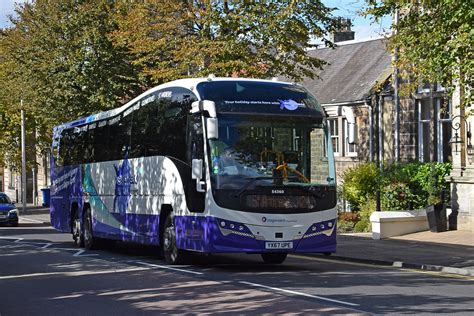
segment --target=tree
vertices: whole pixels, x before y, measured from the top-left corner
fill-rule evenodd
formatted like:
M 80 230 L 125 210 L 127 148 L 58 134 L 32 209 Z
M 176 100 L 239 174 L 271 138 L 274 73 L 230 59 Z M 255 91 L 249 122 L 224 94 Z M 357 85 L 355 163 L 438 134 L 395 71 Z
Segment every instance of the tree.
M 15 141 L 19 138 L 19 107 L 20 99 L 24 99 L 28 132 L 37 135 L 36 140 L 39 150 L 50 147 L 52 127 L 61 123 L 96 112 L 113 108 L 144 89 L 138 81 L 138 70 L 132 66 L 126 51 L 113 47 L 109 34 L 117 27 L 113 17 L 114 3 L 106 0 L 37 0 L 33 2 L 26 2 L 16 7 L 17 17 L 12 20 L 13 26 L 2 31 L 0 38 L 0 82 L 2 89 L 0 96 L 0 113 L 4 113 L 4 123 L 0 136 L 2 144 L 13 144 L 8 147 L 1 147 L 0 151 L 9 152 L 3 154 L 10 165 L 18 164 L 18 148 Z
M 333 25 L 329 9 L 319 1 L 240 1 L 158 0 L 136 1 L 84 0 L 34 0 L 18 5 L 16 9 L 17 17 L 12 19 L 12 27 L 0 32 L 0 112 L 0 146 L 0 158 L 7 158 L 9 165 L 19 165 L 19 102 L 23 99 L 27 117 L 27 130 L 34 136 L 40 151 L 50 146 L 52 126 L 97 112 L 117 107 L 151 86 L 175 79 L 193 76 L 205 76 L 211 73 L 222 76 L 270 77 L 282 75 L 295 79 L 315 76 L 315 71 L 323 66 L 324 62 L 306 54 L 306 50 L 316 46 L 309 43 L 312 38 L 322 38 L 329 44 L 327 37 Z
M 150 81 L 156 83 L 189 76 L 205 76 L 212 73 L 218 76 L 239 76 L 267 78 L 281 75 L 298 80 L 304 77 L 315 77 L 315 70 L 320 69 L 326 63 L 305 53 L 307 49 L 316 47 L 310 43 L 311 38 L 322 38 L 329 43 L 327 36 L 333 24 L 329 10 L 319 1 L 222 1 L 174 0 L 168 1 L 150 0 L 142 3 L 121 2 L 117 11 L 118 16 L 119 30 L 113 33 L 114 41 L 118 47 L 127 48 L 134 57 L 133 63 L 143 69 L 142 75 Z
M 377 18 L 387 15 L 393 15 L 398 9 L 401 16 L 397 25 L 392 25 L 395 31 L 389 40 L 390 49 L 397 47 L 399 51 L 397 66 L 411 75 L 413 84 L 417 85 L 422 82 L 436 82 L 441 84 L 451 92 L 457 87 L 461 87 L 461 106 L 465 107 L 473 103 L 474 99 L 471 90 L 474 85 L 474 51 L 473 47 L 474 41 L 474 6 L 471 0 L 423 0 L 419 1 L 407 0 L 366 0 L 367 6 L 366 14 L 372 14 Z

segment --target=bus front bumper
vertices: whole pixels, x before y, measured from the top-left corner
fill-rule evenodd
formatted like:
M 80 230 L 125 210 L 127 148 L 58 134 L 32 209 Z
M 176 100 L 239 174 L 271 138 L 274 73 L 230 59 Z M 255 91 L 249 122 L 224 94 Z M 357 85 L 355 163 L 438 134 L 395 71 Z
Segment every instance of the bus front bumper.
M 298 231 L 290 238 L 283 238 L 289 234 L 279 233 L 278 231 L 285 230 L 285 227 L 262 226 L 257 230 L 252 226 L 252 230 L 244 224 L 213 217 L 175 217 L 177 244 L 178 248 L 194 251 L 209 253 L 252 253 L 275 252 L 306 253 L 332 253 L 336 251 L 336 219 L 314 223 L 308 227 L 296 229 Z M 271 236 L 275 238 L 268 238 L 270 230 Z M 292 230 L 291 226 L 286 228 Z M 267 235 L 266 239 L 263 235 Z

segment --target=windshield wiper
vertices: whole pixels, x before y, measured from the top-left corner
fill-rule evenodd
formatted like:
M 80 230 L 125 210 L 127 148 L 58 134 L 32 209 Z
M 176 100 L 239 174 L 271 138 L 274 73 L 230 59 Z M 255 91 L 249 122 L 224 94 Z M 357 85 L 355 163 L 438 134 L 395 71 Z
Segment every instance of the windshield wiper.
M 240 197 L 243 192 L 252 184 L 259 180 L 265 180 L 263 179 L 272 180 L 275 178 L 271 176 L 261 176 L 259 177 L 247 177 L 243 179 L 250 179 L 250 181 L 245 184 L 238 192 L 234 194 L 234 197 Z

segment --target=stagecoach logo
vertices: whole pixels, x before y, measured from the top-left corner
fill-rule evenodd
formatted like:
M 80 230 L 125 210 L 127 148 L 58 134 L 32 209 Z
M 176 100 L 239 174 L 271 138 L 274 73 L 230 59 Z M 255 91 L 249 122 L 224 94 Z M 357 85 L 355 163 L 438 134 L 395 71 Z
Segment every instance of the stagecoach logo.
M 295 219 L 280 219 L 272 218 L 262 217 L 262 222 L 265 223 L 295 223 L 298 221 Z
M 291 111 L 296 110 L 299 106 L 303 105 L 301 103 L 297 103 L 297 102 L 291 99 L 287 100 L 278 100 L 280 103 L 280 109 L 286 109 Z

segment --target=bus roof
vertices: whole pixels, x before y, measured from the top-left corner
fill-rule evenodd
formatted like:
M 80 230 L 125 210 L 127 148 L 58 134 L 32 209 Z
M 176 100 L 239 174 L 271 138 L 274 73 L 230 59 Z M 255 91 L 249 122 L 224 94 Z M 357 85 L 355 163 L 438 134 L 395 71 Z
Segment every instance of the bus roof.
M 266 82 L 286 84 L 291 84 L 293 83 L 283 81 L 259 79 L 225 77 L 215 77 L 211 74 L 209 77 L 197 78 L 188 78 L 176 80 L 156 86 L 144 92 L 120 107 L 106 111 L 97 113 L 58 125 L 53 130 L 53 136 L 65 129 L 83 125 L 89 123 L 118 115 L 139 100 L 150 93 L 166 88 L 175 87 L 179 87 L 186 88 L 192 91 L 195 91 L 195 87 L 201 82 L 216 81 L 245 81 Z M 199 99 L 201 97 L 196 93 Z

